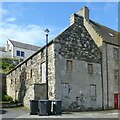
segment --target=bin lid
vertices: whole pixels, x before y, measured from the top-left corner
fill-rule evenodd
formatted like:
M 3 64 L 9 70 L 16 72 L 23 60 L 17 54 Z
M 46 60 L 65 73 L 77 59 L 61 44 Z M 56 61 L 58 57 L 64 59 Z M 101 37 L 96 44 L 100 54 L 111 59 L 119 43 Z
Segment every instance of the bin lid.
M 28 100 L 31 101 L 40 101 L 36 99 L 34 100 Z

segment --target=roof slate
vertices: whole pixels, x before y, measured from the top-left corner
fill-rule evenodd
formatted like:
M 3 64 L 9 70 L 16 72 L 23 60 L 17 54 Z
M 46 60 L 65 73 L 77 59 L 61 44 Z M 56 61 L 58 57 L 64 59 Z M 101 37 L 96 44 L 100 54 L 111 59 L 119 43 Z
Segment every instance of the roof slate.
M 116 31 L 107 27 L 95 22 L 91 20 L 90 19 L 90 23 L 92 26 L 96 31 L 103 39 L 103 41 L 114 44 L 118 45 L 118 39 L 119 41 L 118 37 L 118 33 L 120 33 Z
M 40 50 L 40 47 L 33 45 L 28 44 L 19 42 L 18 41 L 10 40 L 9 41 L 14 45 L 12 46 L 17 47 L 30 50 L 37 51 L 39 48 Z

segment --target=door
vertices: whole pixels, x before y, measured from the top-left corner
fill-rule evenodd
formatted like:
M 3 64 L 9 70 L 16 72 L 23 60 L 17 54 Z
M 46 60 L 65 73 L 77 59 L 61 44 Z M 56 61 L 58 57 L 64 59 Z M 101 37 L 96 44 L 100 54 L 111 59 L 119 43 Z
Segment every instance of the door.
M 118 109 L 118 100 L 119 102 L 118 98 L 119 96 L 118 95 L 120 94 L 116 93 L 114 95 L 114 109 Z

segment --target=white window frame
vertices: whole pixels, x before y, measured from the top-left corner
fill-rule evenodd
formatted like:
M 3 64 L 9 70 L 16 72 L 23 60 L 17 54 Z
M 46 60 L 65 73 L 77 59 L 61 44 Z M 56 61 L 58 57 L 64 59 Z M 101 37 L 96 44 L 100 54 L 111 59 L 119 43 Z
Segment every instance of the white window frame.
M 42 62 L 44 63 L 41 63 L 41 81 L 42 83 L 46 83 L 46 62 Z

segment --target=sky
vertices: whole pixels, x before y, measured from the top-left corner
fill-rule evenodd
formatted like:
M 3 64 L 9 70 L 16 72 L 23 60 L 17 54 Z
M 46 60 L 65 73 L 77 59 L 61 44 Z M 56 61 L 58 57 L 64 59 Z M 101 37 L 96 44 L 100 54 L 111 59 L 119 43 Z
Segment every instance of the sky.
M 39 46 L 41 46 L 45 45 L 45 33 L 44 31 L 47 27 L 49 30 L 49 41 L 56 37 L 59 34 L 67 28 L 70 24 L 70 18 L 71 14 L 75 13 L 79 10 L 84 6 L 88 6 L 90 13 L 90 19 L 101 24 L 111 28 L 115 30 L 118 30 L 118 3 L 116 2 L 3 2 L 1 5 L 0 12 L 1 16 L 0 29 L 0 46 L 5 45 L 7 40 L 9 39 L 31 44 Z

